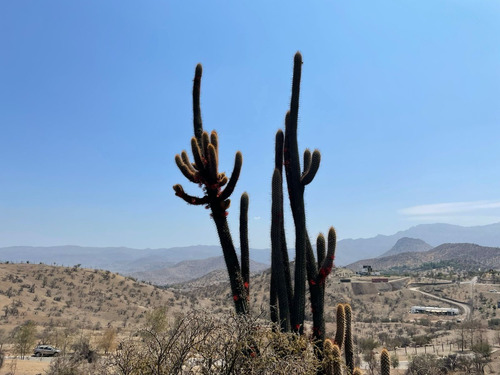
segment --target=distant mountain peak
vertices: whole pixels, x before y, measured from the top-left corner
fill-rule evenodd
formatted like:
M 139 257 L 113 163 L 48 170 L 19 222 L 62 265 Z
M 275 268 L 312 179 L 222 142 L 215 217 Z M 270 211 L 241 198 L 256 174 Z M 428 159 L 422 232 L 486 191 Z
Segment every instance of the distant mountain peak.
M 420 252 L 427 251 L 433 248 L 433 247 L 424 241 L 420 239 L 407 237 L 401 237 L 396 243 L 390 250 L 386 252 L 379 256 L 380 257 L 388 256 L 408 252 Z
M 370 238 L 348 239 L 340 240 L 337 244 L 336 259 L 338 265 L 345 265 L 361 259 L 375 258 L 386 252 L 394 247 L 398 240 L 404 237 L 423 240 L 432 247 L 440 245 L 444 243 L 475 243 L 482 246 L 493 247 L 500 247 L 500 223 L 496 223 L 469 227 L 443 223 L 436 223 L 434 224 L 420 224 L 403 231 L 399 231 L 392 235 L 380 235 Z

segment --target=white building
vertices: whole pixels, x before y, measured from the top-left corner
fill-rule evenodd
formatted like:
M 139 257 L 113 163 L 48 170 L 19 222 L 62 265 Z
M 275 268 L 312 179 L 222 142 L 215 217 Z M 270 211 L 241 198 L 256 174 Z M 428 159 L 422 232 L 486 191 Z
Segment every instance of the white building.
M 424 313 L 428 314 L 447 315 L 458 315 L 459 313 L 459 309 L 455 308 L 445 308 L 437 307 L 417 306 L 412 306 L 410 312 L 414 314 Z

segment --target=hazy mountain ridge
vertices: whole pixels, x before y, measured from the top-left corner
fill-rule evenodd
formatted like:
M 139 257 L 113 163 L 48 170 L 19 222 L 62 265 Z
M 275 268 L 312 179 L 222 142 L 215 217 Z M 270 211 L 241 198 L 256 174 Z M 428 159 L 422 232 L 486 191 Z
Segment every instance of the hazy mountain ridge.
M 472 243 L 484 246 L 495 247 L 500 246 L 500 223 L 488 224 L 490 225 L 466 227 L 448 224 L 423 224 L 412 227 L 404 231 L 398 232 L 392 235 L 380 235 L 371 238 L 349 239 L 340 240 L 337 245 L 336 258 L 336 263 L 340 265 L 344 265 L 352 263 L 362 259 L 367 259 L 377 257 L 392 248 L 400 238 L 408 237 L 422 240 L 434 247 L 446 243 Z
M 427 263 L 438 263 L 447 262 L 463 269 L 477 268 L 490 269 L 500 269 L 500 247 L 487 247 L 469 243 L 446 243 L 424 252 L 408 252 L 377 258 L 365 259 L 348 265 L 348 268 L 356 271 L 361 269 L 363 265 L 371 265 L 374 270 L 405 269 L 416 269 Z
M 194 260 L 186 260 L 178 263 L 172 266 L 152 270 L 130 273 L 130 276 L 134 277 L 142 281 L 146 281 L 158 285 L 164 285 L 182 283 L 199 278 L 217 270 L 224 271 L 221 277 L 221 281 L 226 281 L 227 275 L 225 262 L 223 256 Z M 250 260 L 250 272 L 252 273 L 259 272 L 270 267 L 268 265 Z
M 187 247 L 177 247 L 165 249 L 136 249 L 124 247 L 91 247 L 69 246 L 40 247 L 22 246 L 0 248 L 0 261 L 19 263 L 24 262 L 62 265 L 67 266 L 79 265 L 84 268 L 103 269 L 133 277 L 160 285 L 179 283 L 200 277 L 214 270 L 226 268 L 222 255 L 222 249 L 218 246 L 209 246 L 200 245 Z M 270 250 L 264 250 L 250 249 L 251 264 L 250 262 L 251 272 L 256 272 L 269 267 Z
M 24 246 L 6 247 L 0 249 L 0 261 L 41 263 L 71 266 L 78 264 L 88 268 L 104 269 L 127 275 L 133 275 L 145 280 L 160 279 L 160 274 L 173 267 L 172 272 L 172 279 L 163 279 L 167 283 L 187 281 L 183 279 L 175 280 L 176 274 L 182 273 L 181 266 L 175 266 L 180 262 L 187 260 L 196 260 L 222 256 L 221 246 L 198 245 L 194 246 L 157 249 L 136 249 L 124 247 L 94 247 L 64 246 L 42 247 Z M 388 236 L 380 235 L 370 238 L 340 240 L 337 245 L 336 256 L 336 265 L 341 266 L 355 262 L 361 259 L 368 259 L 387 255 L 395 246 L 399 240 L 406 237 L 414 239 L 413 248 L 422 249 L 426 246 L 415 242 L 422 241 L 432 247 L 447 243 L 473 243 L 483 246 L 495 247 L 500 245 L 500 223 L 490 225 L 470 227 L 446 224 L 422 224 Z M 250 258 L 257 263 L 270 265 L 270 249 L 250 249 Z M 210 266 L 199 266 L 200 270 L 206 268 L 205 274 L 213 270 Z M 290 249 L 290 259 L 294 260 L 294 250 Z M 398 252 L 403 252 L 405 248 L 398 245 Z M 146 277 L 146 273 L 152 273 L 151 279 Z M 197 272 L 191 279 L 201 276 Z M 190 275 L 190 271 L 185 271 L 186 275 Z
M 204 259 L 223 255 L 220 246 L 203 245 L 154 249 L 138 249 L 123 247 L 88 247 L 68 245 L 69 246 L 51 246 L 47 247 L 25 246 L 17 246 L 0 248 L 0 261 L 41 263 L 71 266 L 79 263 L 82 267 L 104 269 L 116 272 L 124 273 L 137 272 L 142 270 L 157 269 L 171 266 L 186 260 Z M 270 264 L 270 250 L 264 249 L 250 249 L 250 258 L 258 263 Z

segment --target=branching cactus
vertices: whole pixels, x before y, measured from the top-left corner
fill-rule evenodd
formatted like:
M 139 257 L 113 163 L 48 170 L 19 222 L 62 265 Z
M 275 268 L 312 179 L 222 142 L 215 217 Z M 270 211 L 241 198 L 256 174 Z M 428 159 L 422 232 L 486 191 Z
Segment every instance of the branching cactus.
M 196 68 L 193 86 L 193 116 L 194 136 L 191 140 L 191 147 L 194 163 L 191 162 L 186 151 L 175 156 L 175 162 L 184 176 L 190 181 L 203 187 L 204 195 L 200 197 L 192 196 L 186 193 L 180 183 L 173 187 L 175 194 L 191 205 L 202 205 L 211 210 L 211 215 L 216 225 L 226 265 L 228 271 L 235 308 L 238 314 L 246 314 L 248 310 L 248 290 L 249 286 L 247 218 L 248 202 L 248 196 L 244 194 L 241 200 L 242 212 L 240 217 L 241 239 L 243 243 L 239 244 L 242 250 L 241 258 L 243 263 L 241 269 L 236 253 L 227 221 L 227 210 L 230 205 L 230 197 L 234 190 L 240 174 L 242 163 L 242 155 L 239 151 L 236 153 L 233 171 L 229 180 L 226 174 L 218 171 L 218 148 L 219 142 L 217 133 L 213 131 L 209 134 L 203 130 L 200 103 L 200 94 L 202 71 L 202 67 L 199 63 Z
M 297 52 L 294 59 L 293 81 L 290 108 L 285 118 L 285 132 L 279 129 L 276 136 L 275 157 L 275 167 L 272 183 L 272 226 L 271 230 L 272 258 L 272 275 L 270 304 L 272 318 L 275 323 L 280 323 L 283 331 L 292 331 L 303 335 L 305 312 L 306 280 L 308 280 L 313 318 L 313 334 L 318 353 L 321 353 L 325 336 L 324 313 L 324 283 L 333 266 L 336 241 L 336 234 L 333 227 L 329 230 L 327 245 L 322 234 L 317 238 L 317 258 L 316 260 L 306 227 L 304 196 L 305 186 L 312 182 L 319 168 L 321 156 L 317 149 L 312 153 L 306 148 L 303 157 L 303 168 L 301 169 L 297 138 L 297 131 L 302 60 L 301 54 Z M 284 165 L 289 197 L 295 228 L 295 267 L 293 287 L 290 275 L 288 255 L 284 228 L 283 207 L 283 178 L 282 165 Z
M 380 356 L 381 370 L 381 375 L 390 375 L 390 371 L 391 363 L 389 353 L 388 351 L 385 347 L 381 352 Z

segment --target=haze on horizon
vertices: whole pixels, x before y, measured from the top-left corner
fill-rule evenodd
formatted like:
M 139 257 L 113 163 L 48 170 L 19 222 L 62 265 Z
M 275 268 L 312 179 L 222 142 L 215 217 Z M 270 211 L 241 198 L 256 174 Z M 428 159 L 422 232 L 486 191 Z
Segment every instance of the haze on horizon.
M 282 125 L 289 102 L 293 55 L 299 49 L 304 57 L 299 125 L 299 147 L 321 150 L 322 163 L 314 182 L 306 188 L 308 231 L 313 235 L 335 225 L 340 239 L 392 234 L 418 224 L 439 222 L 469 226 L 500 222 L 500 152 L 497 145 L 500 138 L 500 2 L 459 0 L 406 2 L 382 1 L 263 2 L 240 3 L 157 1 L 148 2 L 116 1 L 29 2 L 24 0 L 0 4 L 0 246 L 35 245 L 128 246 L 142 249 L 219 243 L 207 210 L 189 206 L 175 196 L 171 186 L 180 182 L 190 194 L 199 195 L 200 189 L 186 181 L 175 165 L 174 155 L 188 148 L 192 131 L 191 88 L 195 65 L 200 61 L 204 67 L 201 101 L 205 129 L 219 132 L 222 170 L 231 173 L 235 151 L 243 151 L 244 163 L 228 218 L 237 244 L 238 197 L 244 190 L 250 194 L 249 230 L 251 248 L 269 248 L 270 189 L 274 152 L 274 134 Z M 287 215 L 288 233 L 293 234 L 292 217 Z

